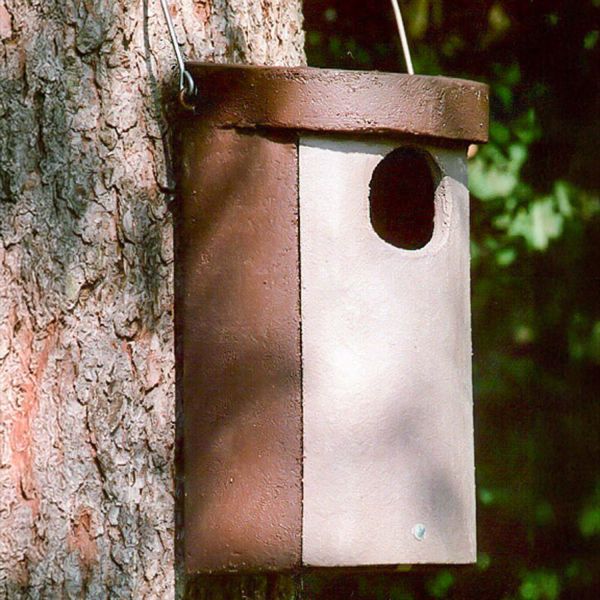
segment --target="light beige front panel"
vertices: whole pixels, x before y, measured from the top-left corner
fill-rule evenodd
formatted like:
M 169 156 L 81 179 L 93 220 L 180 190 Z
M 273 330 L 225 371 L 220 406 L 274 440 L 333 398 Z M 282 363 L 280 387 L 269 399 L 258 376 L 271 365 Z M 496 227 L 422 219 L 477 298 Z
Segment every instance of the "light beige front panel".
M 443 173 L 435 197 L 435 228 L 432 240 L 421 250 L 402 250 L 382 240 L 372 228 L 369 216 L 369 184 L 374 167 L 399 144 L 302 137 L 299 152 L 300 234 L 304 447 L 303 514 L 303 564 L 318 566 L 341 566 L 416 563 L 474 562 L 475 558 L 475 523 L 469 290 L 468 207 L 464 153 L 428 148 Z

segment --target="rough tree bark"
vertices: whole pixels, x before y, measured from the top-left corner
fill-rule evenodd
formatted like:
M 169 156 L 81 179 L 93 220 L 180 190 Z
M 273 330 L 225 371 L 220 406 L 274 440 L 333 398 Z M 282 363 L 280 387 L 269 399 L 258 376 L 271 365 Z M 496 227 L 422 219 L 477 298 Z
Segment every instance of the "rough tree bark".
M 175 396 L 173 345 L 173 269 L 172 222 L 168 204 L 173 187 L 167 100 L 175 91 L 174 57 L 157 0 L 0 0 L 0 598 L 169 598 L 175 594 L 174 483 Z M 292 65 L 304 62 L 300 0 L 176 0 L 171 8 L 188 58 Z

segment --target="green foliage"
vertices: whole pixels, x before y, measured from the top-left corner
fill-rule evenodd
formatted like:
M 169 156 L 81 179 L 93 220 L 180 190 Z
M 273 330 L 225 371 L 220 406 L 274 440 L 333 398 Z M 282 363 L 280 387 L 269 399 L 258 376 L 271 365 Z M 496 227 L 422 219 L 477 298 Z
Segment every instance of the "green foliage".
M 560 592 L 560 582 L 556 573 L 552 573 L 545 571 L 536 571 L 531 573 L 526 573 L 523 578 L 523 582 L 519 590 L 520 595 L 523 600 L 556 600 Z
M 546 250 L 551 242 L 561 237 L 569 220 L 588 220 L 598 215 L 598 196 L 591 196 L 568 181 L 555 179 L 549 192 L 541 194 L 524 178 L 522 172 L 530 157 L 530 146 L 542 138 L 542 130 L 536 118 L 535 109 L 531 107 L 517 118 L 505 122 L 491 121 L 489 142 L 479 150 L 469 166 L 469 187 L 473 196 L 486 203 L 486 211 L 495 230 L 488 235 L 484 242 L 495 255 L 496 262 L 501 266 L 509 266 L 518 256 L 518 240 L 524 241 L 527 249 L 541 251 Z M 512 88 L 508 85 L 519 83 L 518 70 L 510 68 L 511 76 L 503 78 L 500 97 L 505 104 L 508 97 L 512 98 Z M 492 90 L 497 93 L 499 87 L 492 84 Z
M 586 503 L 580 514 L 578 521 L 580 531 L 582 536 L 586 538 L 600 535 L 600 480 L 596 486 L 594 494 Z
M 486 571 L 490 566 L 492 562 L 490 555 L 486 553 L 479 553 L 477 559 L 477 568 L 481 571 Z
M 526 572 L 523 577 L 523 581 L 519 589 L 520 597 L 524 600 L 555 600 L 559 597 L 560 589 L 560 582 L 556 573 L 545 571 Z
M 445 569 L 440 571 L 427 581 L 426 588 L 430 596 L 434 598 L 446 598 L 450 591 L 455 580 L 454 576 L 450 570 Z

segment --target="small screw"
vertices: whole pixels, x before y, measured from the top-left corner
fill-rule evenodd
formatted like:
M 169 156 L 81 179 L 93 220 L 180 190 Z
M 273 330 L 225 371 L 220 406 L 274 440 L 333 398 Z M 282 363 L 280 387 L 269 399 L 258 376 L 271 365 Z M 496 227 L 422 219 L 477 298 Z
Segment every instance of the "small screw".
M 426 526 L 420 523 L 418 523 L 413 526 L 412 531 L 413 536 L 419 541 L 423 541 L 425 537 L 426 531 Z

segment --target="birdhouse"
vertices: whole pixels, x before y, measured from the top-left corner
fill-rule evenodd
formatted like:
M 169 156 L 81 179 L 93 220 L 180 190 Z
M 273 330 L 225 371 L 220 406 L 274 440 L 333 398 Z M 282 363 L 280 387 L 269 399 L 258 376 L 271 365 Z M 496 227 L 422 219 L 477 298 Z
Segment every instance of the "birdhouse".
M 363 567 L 423 563 L 470 563 L 476 555 L 469 279 L 469 207 L 466 156 L 467 144 L 486 141 L 488 102 L 486 85 L 456 79 L 387 73 L 193 64 L 187 65 L 199 91 L 195 107 L 182 124 L 181 191 L 177 230 L 177 323 L 180 376 L 184 410 L 185 546 L 187 569 L 191 572 L 287 570 L 303 567 Z

